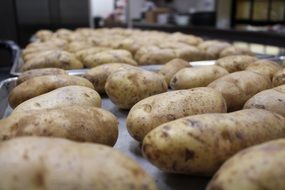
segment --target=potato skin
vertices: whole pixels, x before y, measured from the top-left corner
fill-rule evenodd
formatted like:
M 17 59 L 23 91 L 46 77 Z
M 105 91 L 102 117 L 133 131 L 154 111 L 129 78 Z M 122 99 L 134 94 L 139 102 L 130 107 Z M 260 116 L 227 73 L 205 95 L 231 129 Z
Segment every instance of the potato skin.
M 57 68 L 44 68 L 42 69 L 35 69 L 23 72 L 18 78 L 17 81 L 17 85 L 18 85 L 27 80 L 35 77 L 49 75 L 61 75 L 68 74 L 65 71 L 65 70 Z
M 190 68 L 186 68 L 182 69 L 175 74 L 171 80 L 170 84 L 171 88 L 176 90 L 183 89 L 188 89 L 198 87 L 204 87 L 208 85 L 208 84 L 221 77 L 228 74 L 228 71 L 221 67 L 214 65 L 210 66 L 196 67 Z
M 107 79 L 105 86 L 105 90 L 112 102 L 122 109 L 130 109 L 134 104 L 143 99 L 147 97 L 167 91 L 167 85 L 163 77 L 156 73 L 141 69 L 137 68 L 121 68 L 110 75 Z
M 186 61 L 185 60 L 176 58 L 177 59 L 174 59 L 165 64 L 159 71 L 158 73 L 164 76 L 165 80 L 169 86 L 171 78 L 175 75 L 173 74 L 177 73 L 180 70 L 187 67 L 191 67 L 191 65 Z
M 52 67 L 66 69 L 79 69 L 83 68 L 83 64 L 78 60 L 76 58 L 73 54 L 60 50 L 52 50 L 48 51 L 44 54 L 40 56 L 34 57 L 35 58 L 29 60 L 23 64 L 22 69 L 22 71 L 24 71 L 41 68 L 48 68 Z
M 246 101 L 259 92 L 263 90 L 265 90 L 271 88 L 271 83 L 270 79 L 266 76 L 254 72 L 246 71 L 239 71 L 241 72 L 237 72 L 229 74 L 218 79 L 209 84 L 208 87 L 214 88 L 222 93 L 226 101 L 228 107 L 228 111 L 235 111 L 241 109 Z
M 272 81 L 274 87 L 279 86 L 285 84 L 285 69 L 283 69 L 274 74 Z
M 30 99 L 18 105 L 13 111 L 13 113 L 26 111 L 37 110 L 56 108 L 60 108 L 60 107 L 76 105 L 80 106 L 101 107 L 101 98 L 99 94 L 94 90 L 90 88 L 82 86 L 65 86 L 67 87 L 62 87 L 54 90 L 52 91 Z
M 129 51 L 125 50 L 107 50 L 99 53 L 88 55 L 88 56 L 84 58 L 84 62 L 85 66 L 89 68 L 96 67 L 96 66 L 108 63 L 123 63 L 136 66 L 137 64 L 137 62 L 133 59 L 132 55 Z
M 163 124 L 149 132 L 144 139 L 142 147 L 143 153 L 150 162 L 162 170 L 169 172 L 208 176 L 213 174 L 226 160 L 237 152 L 247 147 L 274 139 L 284 138 L 285 134 L 285 118 L 280 115 L 265 110 L 257 109 L 248 109 L 235 112 L 222 114 L 214 113 L 191 116 Z
M 285 190 L 285 182 L 284 184 L 285 174 L 284 168 L 285 166 L 285 139 L 278 139 L 280 140 L 275 140 L 251 147 L 241 151 L 236 154 L 231 158 L 225 162 L 215 175 L 208 185 L 206 190 L 251 190 L 260 189 Z
M 35 77 L 24 82 L 14 88 L 11 92 L 8 99 L 9 103 L 12 108 L 14 108 L 21 103 L 29 99 L 43 94 L 49 92 L 53 90 L 61 87 L 73 85 L 84 86 L 89 88 L 94 89 L 94 87 L 91 82 L 88 81 L 88 80 L 81 77 L 76 76 L 62 75 L 47 75 L 45 76 Z
M 31 114 L 26 114 L 19 112 L 14 113 L 7 118 L 0 121 L 0 140 L 5 140 L 21 136 L 48 136 L 65 138 L 76 141 L 85 142 L 91 142 L 109 145 L 110 146 L 114 145 L 118 136 L 118 122 L 116 117 L 111 113 L 103 109 L 94 107 L 68 106 L 64 107 L 51 109 L 30 111 Z
M 277 72 L 283 68 L 277 63 L 272 61 L 266 60 L 259 60 L 257 61 L 252 63 L 247 66 L 246 70 L 254 72 L 261 74 L 266 75 L 271 79 L 273 78 L 273 75 Z
M 220 66 L 224 68 L 229 72 L 231 73 L 234 72 L 245 70 L 246 68 L 249 64 L 254 62 L 258 59 L 252 56 L 244 55 L 231 55 L 233 56 L 229 56 L 221 58 L 216 61 L 216 65 Z
M 0 148 L 0 189 L 12 189 L 16 190 L 29 189 L 38 189 L 53 190 L 58 189 L 62 190 L 79 189 L 85 190 L 89 189 L 104 190 L 113 190 L 115 186 L 117 190 L 157 190 L 156 185 L 149 175 L 134 161 L 121 153 L 117 150 L 107 146 L 97 144 L 85 143 L 78 143 L 60 138 L 30 137 L 21 137 L 1 143 Z
M 262 91 L 258 93 L 251 98 L 245 103 L 244 108 L 245 109 L 256 108 L 261 109 L 265 109 L 279 114 L 285 117 L 285 85 L 284 85 L 271 89 Z
M 224 113 L 227 111 L 226 104 L 224 99 L 220 93 L 210 88 L 203 87 L 201 88 L 196 88 L 188 90 L 183 90 L 168 92 L 149 97 L 142 100 L 133 106 L 128 115 L 126 123 L 128 131 L 132 137 L 138 141 L 142 141 L 146 134 L 154 128 L 164 123 L 180 118 L 187 116 L 192 115 L 207 113 L 212 113 L 219 112 Z
M 95 89 L 98 93 L 105 93 L 105 87 L 106 81 L 109 75 L 118 69 L 122 67 L 131 67 L 131 66 L 126 64 L 120 63 L 108 63 L 110 64 L 105 64 L 94 67 L 88 70 L 83 76 L 85 78 L 89 80 L 93 85 Z
M 230 46 L 224 49 L 220 52 L 219 57 L 225 57 L 233 55 L 247 55 L 254 56 L 254 53 L 249 50 L 248 48 L 234 46 Z

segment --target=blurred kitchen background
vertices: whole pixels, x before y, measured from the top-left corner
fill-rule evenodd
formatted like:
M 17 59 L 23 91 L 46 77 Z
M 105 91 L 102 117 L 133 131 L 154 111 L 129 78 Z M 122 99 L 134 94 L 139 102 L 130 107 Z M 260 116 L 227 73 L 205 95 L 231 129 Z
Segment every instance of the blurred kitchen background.
M 254 52 L 277 55 L 284 53 L 283 48 L 285 44 L 285 0 L 1 0 L 0 7 L 0 39 L 8 39 L 16 41 L 21 47 L 25 46 L 36 31 L 43 28 L 48 29 L 68 28 L 73 29 L 79 27 L 131 27 L 145 29 L 152 29 L 173 32 L 178 31 L 197 35 L 207 38 L 223 39 L 240 45 L 250 47 Z

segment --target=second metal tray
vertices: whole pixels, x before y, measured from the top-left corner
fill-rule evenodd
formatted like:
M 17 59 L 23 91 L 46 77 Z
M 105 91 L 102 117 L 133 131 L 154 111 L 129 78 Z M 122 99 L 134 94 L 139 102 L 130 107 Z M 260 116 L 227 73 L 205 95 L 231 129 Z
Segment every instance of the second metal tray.
M 128 156 L 137 161 L 138 164 L 148 173 L 153 177 L 157 185 L 159 190 L 187 190 L 191 189 L 200 190 L 204 190 L 210 178 L 206 177 L 196 177 L 187 175 L 173 174 L 169 174 L 161 171 L 147 161 L 142 155 L 140 149 L 139 143 L 133 139 L 128 133 L 126 126 L 126 119 L 128 112 L 118 109 L 110 100 L 107 96 L 102 96 L 102 108 L 103 108 L 111 112 L 118 118 L 119 122 L 119 136 L 117 141 L 114 147 L 119 150 L 124 154 Z M 16 84 L 17 77 L 13 77 L 5 80 L 0 83 L 0 119 L 9 116 L 13 109 L 9 106 L 8 99 L 9 94 Z

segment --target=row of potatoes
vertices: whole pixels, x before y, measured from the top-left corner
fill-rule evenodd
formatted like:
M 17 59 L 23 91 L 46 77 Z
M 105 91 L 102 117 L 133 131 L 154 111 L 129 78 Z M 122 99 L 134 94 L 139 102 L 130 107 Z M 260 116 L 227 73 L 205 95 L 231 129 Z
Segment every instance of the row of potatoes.
M 191 175 L 214 176 L 207 188 L 211 190 L 238 189 L 284 189 L 282 165 L 284 167 L 285 129 L 285 90 L 284 69 L 276 63 L 247 56 L 230 56 L 217 60 L 216 65 L 195 68 L 181 60 L 176 59 L 167 64 L 157 73 L 125 64 L 113 63 L 98 66 L 87 71 L 83 77 L 65 75 L 65 71 L 58 69 L 44 69 L 27 71 L 19 77 L 18 84 L 9 95 L 9 104 L 15 109 L 9 117 L 0 121 L 0 139 L 5 140 L 21 136 L 48 136 L 66 138 L 74 141 L 98 143 L 113 146 L 118 138 L 118 124 L 114 115 L 100 108 L 101 101 L 100 94 L 106 93 L 112 102 L 120 108 L 130 110 L 126 122 L 126 126 L 131 136 L 142 144 L 142 151 L 146 159 L 163 171 Z M 22 187 L 24 182 L 30 188 L 39 186 L 54 189 L 66 187 L 86 189 L 90 187 L 100 189 L 113 189 L 115 184 L 118 189 L 156 189 L 154 182 L 139 166 L 114 150 L 102 145 L 74 143 L 66 140 L 30 137 L 22 137 L 2 143 L 0 147 L 0 164 L 5 163 L 4 171 L 0 179 L 5 179 L 4 187 Z M 11 165 L 28 161 L 32 173 L 23 180 L 19 171 L 10 171 Z M 60 173 L 71 169 L 76 172 L 67 178 L 56 178 L 58 168 L 56 164 L 60 166 Z M 6 160 L 5 155 L 15 153 L 17 149 L 21 149 L 16 160 Z M 175 88 L 173 84 L 181 80 L 186 84 L 195 82 L 189 87 Z M 114 171 L 117 157 L 122 157 L 118 173 Z M 57 155 L 54 159 L 52 154 L 71 157 L 63 164 Z M 86 181 L 75 180 L 78 175 L 86 177 Z M 187 69 L 189 74 L 181 77 L 179 73 Z M 91 160 L 99 160 L 100 167 Z M 100 174 L 100 178 L 94 182 L 94 177 Z M 24 172 L 27 166 L 19 166 Z M 169 86 L 175 90 L 167 92 Z M 38 161 L 30 163 L 30 159 Z M 44 172 L 48 167 L 48 175 Z M 72 145 L 76 150 L 70 150 Z M 36 157 L 29 158 L 30 154 Z M 40 151 L 34 153 L 35 149 Z M 263 156 L 269 154 L 274 156 Z M 94 170 L 93 166 L 99 169 Z
M 73 31 L 65 29 L 60 29 L 54 32 L 47 30 L 40 30 L 35 35 L 36 41 L 28 44 L 22 52 L 23 64 L 21 69 L 24 71 L 40 68 L 54 67 L 68 70 L 73 69 L 89 68 L 108 63 L 123 63 L 133 65 L 164 64 L 175 58 L 179 58 L 187 61 L 208 60 L 235 54 L 245 54 L 252 55 L 252 52 L 245 48 L 236 47 L 226 42 L 214 40 L 203 41 L 200 37 L 179 33 L 169 33 L 154 31 L 146 31 L 117 28 L 111 29 L 96 29 L 80 28 Z

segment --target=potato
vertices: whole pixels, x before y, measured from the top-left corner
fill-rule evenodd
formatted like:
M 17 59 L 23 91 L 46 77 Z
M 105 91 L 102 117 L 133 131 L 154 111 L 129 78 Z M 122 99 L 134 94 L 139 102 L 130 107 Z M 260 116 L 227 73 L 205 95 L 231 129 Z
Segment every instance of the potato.
M 21 136 L 48 136 L 65 138 L 76 141 L 85 142 L 91 142 L 105 144 L 111 146 L 115 145 L 118 135 L 118 122 L 115 116 L 109 112 L 100 108 L 93 107 L 71 106 L 40 110 L 35 110 L 27 112 L 16 112 L 4 119 L 0 120 L 0 140 L 5 140 Z
M 101 107 L 101 98 L 99 94 L 94 90 L 90 88 L 82 86 L 65 86 L 67 87 L 62 87 L 54 90 L 48 93 L 43 94 L 30 99 L 20 104 L 14 109 L 13 113 L 34 110 L 49 109 L 54 108 L 58 108 L 66 106 L 70 106 L 75 105 L 82 106 Z
M 215 59 L 219 57 L 220 52 L 224 50 L 226 48 L 232 46 L 229 43 L 221 41 L 213 40 L 208 40 L 203 42 L 198 45 L 198 48 L 205 52 L 207 54 L 207 58 L 210 59 Z
M 170 40 L 174 40 L 179 42 L 186 43 L 186 44 L 196 46 L 203 41 L 202 38 L 192 35 L 188 35 L 178 32 L 176 32 L 170 35 Z
M 257 190 L 261 189 L 276 190 L 285 190 L 285 185 L 284 181 L 285 177 L 285 169 L 284 171 L 285 163 L 285 139 L 278 139 L 280 140 L 275 140 L 251 147 L 237 153 L 231 158 L 225 162 L 215 175 L 207 186 L 207 190 Z
M 45 76 L 35 77 L 28 80 L 15 87 L 11 92 L 8 98 L 9 103 L 12 108 L 14 108 L 24 101 L 51 91 L 61 87 L 74 85 L 83 86 L 93 89 L 94 89 L 94 87 L 91 82 L 90 83 L 87 79 L 81 78 L 83 77 L 64 75 L 47 75 Z
M 161 47 L 153 45 L 144 46 L 139 49 L 138 50 L 135 55 L 135 59 L 137 60 L 140 65 L 163 64 L 167 63 L 173 59 L 178 58 L 188 61 L 195 61 L 203 59 L 205 55 L 197 47 L 191 46 L 184 44 L 182 45 L 178 43 L 179 45 L 172 44 L 172 48 L 169 44 L 164 45 L 166 46 L 161 45 Z
M 210 113 L 219 112 L 223 113 L 227 111 L 226 104 L 224 99 L 220 93 L 210 88 L 203 87 L 201 88 L 196 88 L 188 90 L 183 90 L 168 92 L 149 97 L 142 100 L 133 106 L 128 115 L 127 119 L 126 124 L 128 131 L 132 137 L 138 141 L 142 141 L 146 134 L 153 129 L 162 124 L 176 119 L 191 115 L 206 113 Z
M 55 68 L 44 68 L 42 69 L 35 69 L 28 71 L 23 72 L 18 78 L 17 81 L 17 85 L 18 85 L 27 80 L 35 77 L 49 75 L 62 75 L 67 74 L 63 69 Z
M 135 190 L 157 190 L 156 186 L 152 178 L 134 161 L 117 150 L 103 145 L 87 143 L 78 143 L 63 139 L 55 138 L 22 137 L 1 143 L 0 150 L 0 189 L 10 189 L 17 190 L 30 189 L 61 190 L 80 189 L 85 190 L 89 189 L 104 190 Z
M 274 87 L 279 86 L 285 84 L 285 69 L 283 69 L 277 72 L 273 75 L 273 79 L 272 80 L 273 86 L 276 86 Z
M 228 108 L 229 111 L 235 111 L 241 109 L 246 101 L 259 92 L 263 90 L 265 90 L 271 88 L 271 83 L 270 79 L 266 76 L 256 73 L 248 71 L 242 71 L 233 73 L 230 74 L 222 77 L 214 81 L 207 86 L 213 88 L 222 93 L 226 101 Z
M 100 65 L 108 63 L 123 63 L 131 65 L 137 65 L 136 61 L 132 58 L 132 54 L 129 52 L 125 50 L 108 50 L 92 55 L 93 54 L 89 55 L 84 59 L 85 61 L 84 63 L 86 67 L 91 68 Z
M 239 151 L 247 147 L 274 139 L 284 138 L 285 134 L 285 118 L 279 115 L 266 110 L 256 109 L 247 109 L 235 112 L 222 114 L 218 113 L 205 114 L 186 117 L 170 122 L 161 125 L 149 132 L 143 140 L 142 150 L 145 157 L 153 164 L 160 169 L 167 172 L 188 174 L 195 175 L 210 176 L 216 172 L 217 170 L 226 160 Z
M 120 63 L 108 63 L 110 64 L 105 64 L 97 66 L 88 70 L 83 76 L 85 78 L 89 80 L 94 86 L 95 90 L 99 93 L 105 93 L 105 84 L 107 79 L 109 75 L 118 69 L 122 67 L 131 67 L 131 66 L 126 64 Z
M 45 30 L 40 30 L 35 33 L 35 38 L 40 40 L 41 41 L 45 41 L 49 40 L 52 36 L 53 32 L 49 30 L 43 29 Z
M 174 75 L 176 73 L 180 70 L 187 67 L 191 67 L 192 66 L 188 62 L 181 59 L 176 59 L 178 58 L 174 59 L 165 64 L 159 71 L 159 74 L 162 74 L 164 77 L 167 84 L 170 84 L 170 81 L 171 79 Z
M 181 89 L 188 89 L 198 87 L 204 87 L 208 85 L 208 84 L 221 77 L 228 74 L 227 70 L 221 67 L 214 65 L 210 65 L 212 66 L 195 67 L 182 69 L 175 74 L 171 80 L 170 83 L 171 88 L 176 90 Z
M 46 52 L 44 55 L 38 56 L 24 63 L 22 67 L 22 71 L 24 71 L 41 68 L 48 68 L 52 67 L 66 69 L 79 69 L 83 67 L 82 63 L 78 60 L 76 58 L 73 54 L 60 50 L 53 50 Z
M 254 53 L 249 50 L 248 48 L 240 47 L 232 46 L 230 46 L 224 49 L 220 52 L 219 57 L 225 57 L 233 55 L 247 55 L 254 56 Z
M 143 99 L 147 97 L 167 91 L 167 85 L 163 77 L 159 74 L 138 68 L 123 68 L 116 71 L 111 74 L 107 79 L 105 86 L 105 90 L 111 101 L 115 104 L 122 109 L 130 109 L 134 104 Z
M 262 91 L 258 93 L 251 98 L 245 103 L 244 108 L 245 109 L 253 108 L 264 109 L 277 113 L 285 117 L 285 85 L 284 85 L 271 89 Z
M 75 54 L 76 58 L 80 60 L 84 65 L 85 63 L 85 58 L 90 55 L 99 53 L 107 50 L 111 50 L 110 48 L 102 47 L 91 47 L 93 48 L 84 49 L 76 52 Z
M 215 64 L 219 66 L 224 67 L 227 71 L 231 73 L 234 72 L 245 70 L 246 68 L 249 64 L 254 62 L 258 59 L 252 56 L 244 55 L 231 55 L 233 56 L 229 56 L 218 59 Z
M 266 75 L 272 79 L 274 74 L 283 68 L 277 63 L 272 61 L 266 60 L 260 60 L 249 64 L 246 69 L 246 70 L 258 73 L 265 75 Z
M 74 42 L 70 42 L 65 49 L 66 49 L 66 51 L 73 53 L 75 53 L 81 50 L 87 49 L 92 47 L 92 44 L 90 44 L 84 41 L 72 41 Z

